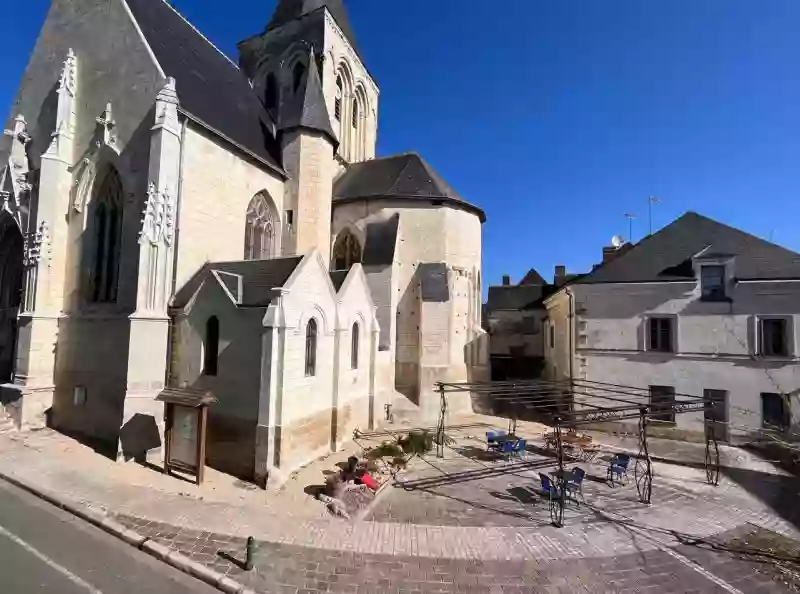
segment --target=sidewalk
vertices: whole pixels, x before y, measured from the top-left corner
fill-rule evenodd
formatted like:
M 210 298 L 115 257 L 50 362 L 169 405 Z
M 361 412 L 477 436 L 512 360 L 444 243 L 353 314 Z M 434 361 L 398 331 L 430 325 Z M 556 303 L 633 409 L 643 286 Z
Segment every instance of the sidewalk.
M 737 483 L 725 477 L 717 489 L 704 484 L 703 470 L 669 465 L 655 465 L 659 483 L 669 485 L 677 495 L 660 503 L 656 489 L 653 506 L 632 503 L 620 511 L 612 506 L 568 518 L 564 528 L 541 525 L 474 526 L 440 525 L 369 521 L 351 523 L 328 517 L 325 508 L 303 492 L 303 486 L 319 481 L 322 467 L 331 467 L 336 459 L 346 459 L 348 451 L 306 469 L 279 493 L 264 492 L 218 473 L 209 472 L 209 483 L 200 488 L 134 464 L 118 464 L 101 457 L 72 440 L 50 430 L 26 435 L 0 436 L 0 473 L 139 525 L 159 524 L 241 538 L 253 535 L 258 541 L 330 550 L 363 553 L 457 559 L 505 560 L 539 558 L 607 557 L 656 548 L 660 544 L 672 545 L 677 542 L 670 530 L 706 538 L 750 523 L 795 538 L 797 529 Z M 781 472 L 741 453 L 737 464 L 771 471 L 775 477 Z M 647 539 L 630 530 L 628 523 L 646 530 Z M 461 434 L 467 440 L 482 430 L 466 429 Z

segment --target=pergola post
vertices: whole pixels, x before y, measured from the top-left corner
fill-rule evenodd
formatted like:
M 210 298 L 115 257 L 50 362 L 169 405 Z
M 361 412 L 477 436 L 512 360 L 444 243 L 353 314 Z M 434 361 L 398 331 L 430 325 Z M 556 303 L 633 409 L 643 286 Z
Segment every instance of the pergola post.
M 564 457 L 562 435 L 561 420 L 561 416 L 556 416 L 554 420 L 557 443 L 558 465 L 559 468 L 556 479 L 556 498 L 554 501 L 551 495 L 550 506 L 551 519 L 554 526 L 559 527 L 563 526 L 563 519 L 566 491 L 564 468 Z
M 640 407 L 639 430 L 639 452 L 635 468 L 635 478 L 641 503 L 651 504 L 652 484 L 652 462 L 649 454 L 647 438 L 647 429 L 648 407 Z
M 444 385 L 440 383 L 438 384 L 440 395 L 440 414 L 438 423 L 436 436 L 437 454 L 438 458 L 444 458 L 445 434 L 445 420 L 447 409 L 447 398 Z

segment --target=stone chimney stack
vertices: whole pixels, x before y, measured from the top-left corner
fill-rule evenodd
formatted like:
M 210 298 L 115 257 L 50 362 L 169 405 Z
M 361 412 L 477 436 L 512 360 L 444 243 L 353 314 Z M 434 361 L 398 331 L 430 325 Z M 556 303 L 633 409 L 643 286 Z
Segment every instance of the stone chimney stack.
M 559 287 L 565 282 L 566 278 L 566 266 L 562 265 L 556 265 L 554 272 L 554 284 Z
M 505 286 L 510 286 L 511 282 L 510 275 L 503 275 L 502 280 L 502 285 Z

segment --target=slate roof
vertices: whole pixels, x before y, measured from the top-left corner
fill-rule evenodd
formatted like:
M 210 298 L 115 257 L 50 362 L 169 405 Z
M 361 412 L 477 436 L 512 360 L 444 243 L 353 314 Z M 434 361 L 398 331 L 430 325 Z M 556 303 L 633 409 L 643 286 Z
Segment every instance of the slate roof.
M 279 130 L 284 131 L 301 128 L 317 131 L 329 137 L 336 147 L 339 143 L 336 134 L 333 129 L 327 109 L 317 67 L 317 63 L 312 50 L 310 53 L 308 62 L 309 66 L 298 90 L 291 99 L 282 108 Z
M 196 292 L 204 280 L 211 277 L 210 271 L 219 271 L 225 273 L 237 275 L 242 278 L 242 297 L 240 306 L 247 307 L 267 307 L 275 296 L 274 289 L 282 287 L 303 259 L 297 256 L 265 260 L 259 260 L 224 262 L 214 262 L 206 263 L 177 293 L 172 303 L 172 307 L 184 307 Z
M 498 286 L 490 286 L 488 290 L 488 295 L 486 304 L 487 310 L 491 311 L 502 310 L 520 310 L 543 298 L 545 285 L 515 285 L 505 286 L 502 285 Z
M 272 17 L 267 26 L 268 31 L 282 26 L 304 15 L 326 7 L 355 51 L 359 53 L 355 38 L 343 0 L 280 0 Z
M 274 123 L 252 90 L 248 81 L 235 64 L 229 60 L 168 4 L 162 0 L 125 0 L 138 25 L 166 75 L 175 78 L 182 111 L 281 172 L 280 147 L 274 136 Z
M 466 202 L 418 154 L 411 152 L 353 164 L 335 181 L 333 203 L 342 203 L 366 199 L 388 199 L 421 200 L 431 202 L 442 202 L 474 212 L 485 223 L 485 213 L 479 208 Z
M 573 281 L 575 283 L 601 283 L 688 280 L 695 278 L 690 259 L 708 248 L 707 254 L 723 254 L 735 256 L 734 273 L 738 280 L 775 279 L 800 279 L 800 254 L 791 251 L 742 231 L 693 212 L 688 212 L 656 233 L 642 240 L 626 253 L 598 267 L 592 272 Z
M 391 265 L 394 261 L 397 243 L 397 239 L 399 227 L 399 215 L 396 214 L 386 220 L 369 224 L 366 228 L 366 236 L 362 259 L 362 265 L 369 266 L 382 266 Z
M 543 285 L 547 283 L 542 276 L 532 267 L 526 274 L 520 282 L 519 285 Z

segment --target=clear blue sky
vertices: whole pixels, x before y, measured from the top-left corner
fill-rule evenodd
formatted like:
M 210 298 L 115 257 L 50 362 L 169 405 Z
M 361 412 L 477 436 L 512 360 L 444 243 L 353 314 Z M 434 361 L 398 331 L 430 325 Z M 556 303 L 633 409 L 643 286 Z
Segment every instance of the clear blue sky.
M 800 251 L 800 3 L 796 0 L 489 0 L 348 0 L 350 15 L 363 56 L 381 89 L 379 155 L 416 149 L 469 201 L 484 207 L 489 218 L 484 228 L 484 280 L 497 284 L 504 272 L 518 280 L 530 266 L 551 279 L 553 264 L 565 263 L 571 271 L 584 271 L 601 258 L 601 248 L 615 234 L 628 235 L 624 212 L 637 213 L 634 240 L 647 232 L 647 196 L 653 194 L 664 200 L 654 211 L 655 227 L 661 227 L 687 210 L 694 210 Z M 226 53 L 235 57 L 235 42 L 262 30 L 272 11 L 274 0 L 176 0 L 177 7 Z M 30 0 L 16 5 L 5 31 L 0 106 L 9 106 L 49 2 Z

